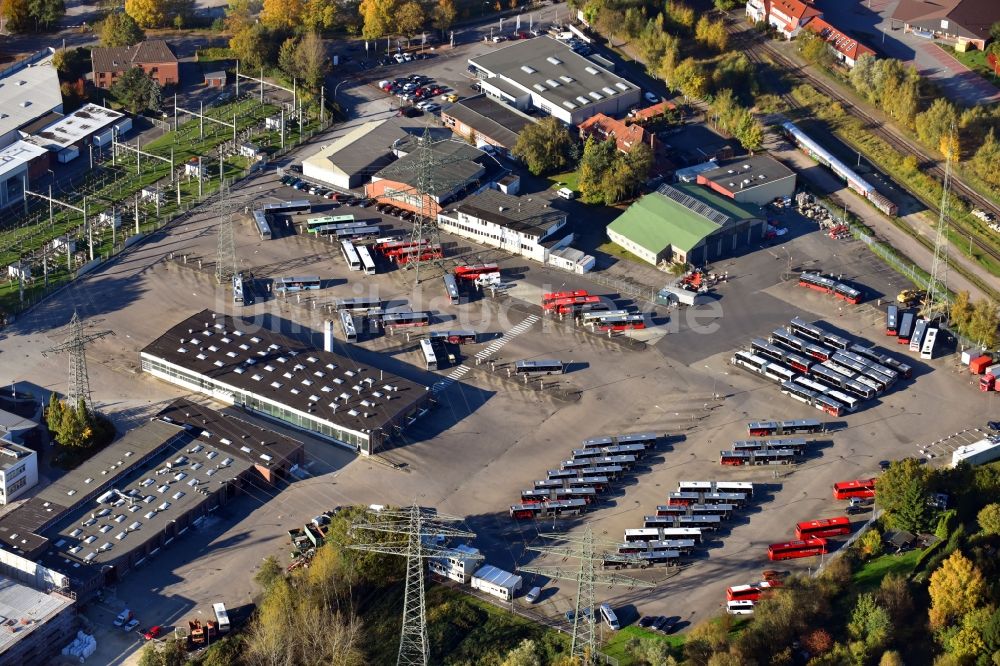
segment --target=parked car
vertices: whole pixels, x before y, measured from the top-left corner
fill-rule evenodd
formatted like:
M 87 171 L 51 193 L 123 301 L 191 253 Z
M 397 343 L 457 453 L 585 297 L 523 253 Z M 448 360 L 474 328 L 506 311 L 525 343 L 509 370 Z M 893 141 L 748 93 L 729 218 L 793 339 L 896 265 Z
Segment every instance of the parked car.
M 655 104 L 661 101 L 659 97 L 650 92 L 644 92 L 644 98 L 647 102 L 651 104 Z
M 122 627 L 125 632 L 130 632 L 134 630 L 138 627 L 139 623 L 139 619 L 132 619 Z
M 654 621 L 651 628 L 656 631 L 660 631 L 663 626 L 668 622 L 669 618 L 666 616 L 657 616 Z
M 658 618 L 657 616 L 644 616 L 638 621 L 638 626 L 642 628 L 651 628 L 654 624 Z
M 987 424 L 987 428 L 994 431 L 1000 431 L 1000 421 L 988 421 Z
M 147 630 L 144 634 L 144 638 L 147 640 L 151 640 L 157 638 L 162 632 L 162 628 L 160 625 L 156 625 Z
M 525 600 L 529 603 L 535 603 L 540 598 L 541 592 L 541 587 L 536 586 L 531 589 L 526 595 Z
M 680 617 L 674 616 L 664 618 L 665 621 L 657 628 L 657 631 L 666 634 L 672 633 L 675 630 L 676 626 L 680 621 Z

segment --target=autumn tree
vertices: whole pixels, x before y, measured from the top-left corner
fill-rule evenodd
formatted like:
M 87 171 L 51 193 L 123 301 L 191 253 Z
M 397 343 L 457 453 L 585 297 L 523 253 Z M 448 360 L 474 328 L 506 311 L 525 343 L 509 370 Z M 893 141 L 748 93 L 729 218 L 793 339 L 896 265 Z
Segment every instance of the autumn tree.
M 977 343 L 987 348 L 994 346 L 996 340 L 998 321 L 1000 321 L 1000 305 L 987 299 L 981 299 L 974 304 L 965 334 Z
M 883 553 L 882 535 L 877 528 L 872 527 L 863 534 L 857 541 L 859 552 L 863 561 L 877 557 Z
M 587 203 L 601 203 L 605 201 L 606 194 L 604 186 L 605 175 L 612 172 L 615 164 L 617 150 L 614 138 L 610 138 L 602 141 L 591 135 L 585 142 L 582 157 L 580 164 L 578 185 L 581 195 L 581 200 Z
M 308 31 L 313 32 L 317 32 L 330 29 L 337 25 L 339 9 L 338 3 L 333 0 L 305 0 L 303 6 L 301 18 L 301 24 Z
M 270 30 L 290 30 L 301 25 L 304 8 L 302 0 L 263 0 L 263 6 L 260 16 L 260 22 Z
M 703 14 L 699 19 L 695 27 L 695 39 L 703 44 L 707 47 L 721 53 L 725 51 L 728 45 L 728 34 L 723 20 L 712 20 L 707 15 Z
M 742 4 L 739 0 L 714 0 L 714 5 L 716 9 L 721 12 L 726 12 L 730 11 L 734 9 Z
M 926 529 L 930 520 L 930 510 L 927 503 L 928 489 L 931 471 L 914 458 L 908 458 L 900 461 L 894 461 L 889 468 L 876 482 L 876 498 L 886 513 L 887 522 L 892 528 L 917 533 Z
M 547 116 L 538 122 L 527 126 L 521 132 L 512 150 L 513 155 L 523 161 L 534 176 L 563 170 L 569 166 L 571 152 L 574 146 L 574 141 L 565 127 L 553 116 Z
M 28 28 L 31 23 L 31 18 L 28 6 L 28 0 L 2 0 L 0 3 L 0 14 L 4 19 L 4 24 L 8 31 L 19 32 Z
M 261 0 L 230 0 L 226 10 L 225 25 L 230 32 L 235 33 L 255 23 L 257 16 L 262 9 L 262 5 Z
M 302 81 L 308 90 L 318 90 L 323 81 L 325 74 L 329 71 L 330 61 L 321 37 L 315 32 L 309 32 L 302 39 L 290 38 L 283 43 L 279 51 L 278 60 L 279 67 L 288 75 Z
M 695 11 L 680 0 L 667 0 L 664 12 L 668 20 L 678 27 L 687 30 L 691 30 L 695 24 Z
M 244 71 L 251 71 L 256 70 L 271 61 L 271 55 L 274 51 L 270 33 L 264 25 L 256 22 L 239 29 L 229 40 L 229 45 L 235 56 L 239 60 Z
M 524 639 L 513 649 L 507 654 L 500 666 L 543 666 L 539 657 L 535 641 L 528 639 Z
M 977 521 L 983 534 L 992 535 L 1000 534 L 1000 504 L 996 503 L 991 503 L 982 508 L 977 515 Z
M 914 605 L 909 583 L 906 577 L 893 573 L 889 573 L 881 581 L 877 595 L 878 603 L 888 611 L 895 626 L 903 626 L 910 621 Z
M 978 175 L 994 186 L 1000 186 L 1000 145 L 993 129 L 990 129 L 972 159 L 972 163 Z
M 880 659 L 878 666 L 905 666 L 904 662 L 899 652 L 894 650 L 886 650 Z
M 63 446 L 79 448 L 86 448 L 94 445 L 97 432 L 97 423 L 94 415 L 86 406 L 81 398 L 76 405 L 70 405 L 58 399 L 55 394 L 51 394 L 49 406 L 46 416 L 46 423 L 55 441 Z
M 929 617 L 932 628 L 937 629 L 943 628 L 971 609 L 975 608 L 983 598 L 986 587 L 982 572 L 957 549 L 931 575 L 928 590 L 931 601 Z
M 254 575 L 253 579 L 265 592 L 278 580 L 284 577 L 284 569 L 275 556 L 271 555 L 264 558 L 257 571 Z
M 674 71 L 670 85 L 680 91 L 684 97 L 690 100 L 695 100 L 703 98 L 707 92 L 707 79 L 702 66 L 699 62 L 689 57 L 679 63 Z
M 375 39 L 392 34 L 396 24 L 395 17 L 397 6 L 396 0 L 362 0 L 359 6 L 359 12 L 363 18 L 363 25 L 362 34 L 367 39 Z
M 811 631 L 802 638 L 802 645 L 808 650 L 811 655 L 819 655 L 828 652 L 833 646 L 833 640 L 828 631 L 820 628 Z
M 409 0 L 401 5 L 396 11 L 395 19 L 397 27 L 400 33 L 404 35 L 413 35 L 420 31 L 424 24 L 426 19 L 422 6 L 415 0 Z
M 125 12 L 131 16 L 140 27 L 145 28 L 155 28 L 165 25 L 167 18 L 167 6 L 165 0 L 125 0 Z
M 956 327 L 959 331 L 965 331 L 972 316 L 972 308 L 970 295 L 968 291 L 962 290 L 957 293 L 954 300 L 951 305 L 949 315 L 949 319 L 952 325 Z
M 916 133 L 920 139 L 925 145 L 938 149 L 941 143 L 942 138 L 952 133 L 958 124 L 958 114 L 953 104 L 943 97 L 937 97 L 926 111 L 916 115 L 914 120 Z
M 439 0 L 432 11 L 432 24 L 434 28 L 443 32 L 449 28 L 454 22 L 457 15 L 457 10 L 453 0 Z
M 131 46 L 145 40 L 145 34 L 133 18 L 128 13 L 121 11 L 114 11 L 109 14 L 101 24 L 100 37 L 102 45 L 106 47 L 116 47 Z
M 830 67 L 834 62 L 834 58 L 830 49 L 825 40 L 809 30 L 803 30 L 796 39 L 799 50 L 805 60 L 815 65 L 823 67 Z
M 160 105 L 161 97 L 160 85 L 140 68 L 135 67 L 126 71 L 111 87 L 110 92 L 121 104 L 133 114 L 148 110 L 158 110 Z

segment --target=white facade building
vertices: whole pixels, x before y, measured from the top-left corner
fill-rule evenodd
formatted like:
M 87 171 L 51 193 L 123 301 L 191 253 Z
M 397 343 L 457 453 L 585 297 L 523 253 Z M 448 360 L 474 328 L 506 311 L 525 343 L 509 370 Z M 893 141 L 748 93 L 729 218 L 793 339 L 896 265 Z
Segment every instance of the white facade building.
M 0 439 L 0 504 L 6 504 L 24 494 L 38 483 L 37 453 L 31 449 L 8 440 L 4 434 Z
M 471 584 L 474 589 L 479 589 L 503 600 L 508 601 L 512 600 L 516 594 L 521 589 L 523 582 L 522 577 L 505 571 L 491 565 L 484 565 L 472 575 Z
M 428 562 L 429 571 L 463 584 L 468 583 L 476 569 L 478 562 L 482 560 L 479 549 L 461 544 L 450 550 L 452 554 L 446 557 L 430 558 Z

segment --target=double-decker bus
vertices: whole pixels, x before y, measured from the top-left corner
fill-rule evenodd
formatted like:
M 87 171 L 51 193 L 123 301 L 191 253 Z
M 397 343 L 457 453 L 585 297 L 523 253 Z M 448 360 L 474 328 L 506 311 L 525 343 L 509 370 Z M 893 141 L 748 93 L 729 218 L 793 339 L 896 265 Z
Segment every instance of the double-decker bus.
M 898 332 L 898 306 L 891 304 L 887 306 L 886 317 L 885 332 L 887 336 L 896 336 Z
M 580 514 L 586 509 L 587 501 L 580 499 L 571 499 L 567 500 L 552 500 L 514 505 L 510 506 L 510 518 L 522 520 L 526 519 L 567 516 Z
M 540 375 L 563 374 L 565 370 L 565 365 L 562 361 L 556 360 L 519 360 L 515 362 L 515 373 L 519 375 Z
M 454 331 L 437 331 L 429 333 L 430 339 L 438 339 L 449 343 L 458 345 L 465 344 L 473 344 L 477 342 L 478 334 L 474 331 L 460 330 Z
M 543 307 L 547 303 L 557 300 L 560 300 L 570 298 L 585 297 L 589 295 L 588 290 L 577 290 L 573 291 L 568 291 L 543 293 L 542 302 Z
M 252 217 L 255 225 L 262 240 L 269 240 L 273 237 L 271 226 L 266 214 L 263 210 L 254 210 L 252 213 Z
M 824 333 L 823 329 L 798 317 L 794 317 L 790 322 L 789 327 L 792 332 L 796 335 L 817 344 L 823 344 Z
M 346 299 L 338 299 L 336 302 L 336 310 L 360 311 L 380 310 L 386 302 L 376 297 L 355 297 Z
M 500 269 L 498 265 L 494 263 L 487 264 L 465 265 L 456 267 L 453 271 L 456 278 L 467 280 L 474 280 L 485 274 L 494 273 L 499 273 Z
M 685 539 L 692 540 L 697 544 L 701 544 L 703 536 L 701 528 L 691 527 L 676 527 L 672 528 L 652 528 L 626 529 L 624 532 L 624 542 L 642 542 L 659 541 L 673 539 Z
M 426 369 L 431 370 L 438 370 L 438 361 L 432 345 L 431 341 L 427 339 L 423 339 L 419 341 L 420 343 L 420 348 L 424 358 Z
M 357 331 L 353 315 L 347 310 L 339 310 L 338 312 L 342 329 L 346 339 L 349 341 L 357 341 L 358 337 Z
M 397 328 L 416 327 L 421 327 L 428 326 L 430 322 L 431 312 L 422 311 L 420 312 L 410 312 L 388 313 L 384 314 L 382 318 L 382 326 L 387 330 L 393 330 Z
M 805 340 L 783 328 L 778 328 L 773 331 L 769 337 L 770 342 L 785 348 L 791 351 L 803 351 L 806 344 Z
M 321 288 L 321 279 L 317 276 L 305 276 L 301 277 L 281 277 L 276 279 L 274 285 L 274 290 L 279 294 L 285 294 L 308 290 L 317 290 Z
M 797 420 L 793 420 L 758 422 L 752 422 L 748 424 L 748 434 L 751 436 L 775 436 L 793 434 L 810 434 L 823 432 L 824 426 L 820 421 L 812 419 L 801 419 Z
M 818 537 L 801 540 L 768 545 L 768 558 L 773 561 L 809 557 L 827 553 L 827 540 Z
M 445 273 L 442 278 L 446 294 L 449 300 L 452 305 L 458 305 L 460 302 L 460 294 L 455 277 L 451 274 Z
M 908 365 L 880 352 L 875 348 L 869 348 L 858 345 L 851 345 L 848 350 L 857 355 L 885 366 L 894 370 L 901 376 L 908 378 L 912 377 L 912 368 Z M 912 349 L 912 339 L 918 337 L 917 331 L 922 321 L 926 325 L 926 320 L 918 320 L 915 325 L 913 333 L 911 337 L 911 351 L 920 351 Z M 922 336 L 921 332 L 918 336 Z
M 835 483 L 833 486 L 833 498 L 837 500 L 856 498 L 866 499 L 875 497 L 876 489 L 876 478 L 869 478 Z
M 922 346 L 920 350 L 921 359 L 929 360 L 933 358 L 934 351 L 936 343 L 936 338 L 938 333 L 938 329 L 929 324 L 926 330 Z
M 909 346 L 909 351 L 915 353 L 919 353 L 921 349 L 928 326 L 928 320 L 920 318 L 916 322 Z
M 825 538 L 845 535 L 850 534 L 851 529 L 849 519 L 845 516 L 801 522 L 797 524 L 795 529 L 796 539 L 801 540 L 817 537 Z
M 356 222 L 355 217 L 352 213 L 351 215 L 321 216 L 307 218 L 306 223 L 307 232 L 316 233 L 319 228 L 330 228 L 331 230 L 346 228 L 358 224 L 367 224 L 362 222 L 360 223 Z
M 362 264 L 360 258 L 354 245 L 351 241 L 346 239 L 341 241 L 341 253 L 349 269 L 353 271 L 358 271 L 362 270 Z
M 636 433 L 622 434 L 615 436 L 615 440 L 619 445 L 632 444 L 641 444 L 648 449 L 655 446 L 659 438 L 659 434 L 652 432 Z
M 245 301 L 245 296 L 244 292 L 243 279 L 241 275 L 235 274 L 232 279 L 233 299 L 235 305 L 243 305 Z
M 697 543 L 692 539 L 667 539 L 663 540 L 641 541 L 626 542 L 619 544 L 617 549 L 620 554 L 628 554 L 654 550 L 675 550 L 684 555 L 690 554 L 694 549 Z
M 363 245 L 357 245 L 355 248 L 358 256 L 361 262 L 361 267 L 365 274 L 370 275 L 376 275 L 376 266 L 368 248 Z

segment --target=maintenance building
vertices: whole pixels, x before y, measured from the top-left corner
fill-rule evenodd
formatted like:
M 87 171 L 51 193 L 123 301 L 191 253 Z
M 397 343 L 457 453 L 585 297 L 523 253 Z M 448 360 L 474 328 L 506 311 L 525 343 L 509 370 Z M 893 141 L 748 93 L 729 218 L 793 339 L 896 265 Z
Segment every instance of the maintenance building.
M 104 146 L 110 144 L 114 133 L 120 136 L 132 129 L 132 119 L 122 113 L 91 103 L 41 129 L 26 140 L 55 154 L 57 161 L 65 163 L 77 158 L 88 139 L 92 139 L 93 146 Z
M 382 450 L 393 437 L 428 409 L 432 397 L 428 387 L 391 374 L 330 351 L 318 350 L 278 333 L 233 317 L 205 309 L 181 321 L 140 351 L 141 370 L 163 380 L 209 396 L 214 400 L 283 422 L 366 455 Z
M 795 193 L 796 177 L 793 171 L 777 160 L 770 156 L 762 154 L 742 157 L 719 164 L 714 168 L 698 173 L 695 181 L 721 195 L 737 202 L 763 206 L 772 202 L 777 198 L 791 197 Z
M 748 204 L 740 204 L 715 194 L 695 184 L 678 183 L 673 185 L 661 185 L 656 191 L 640 198 L 607 227 L 608 237 L 616 244 L 655 266 L 674 263 L 687 263 L 697 266 L 728 256 L 763 238 L 766 228 L 765 218 L 758 207 Z
M 482 94 L 460 100 L 444 108 L 441 112 L 441 123 L 462 137 L 468 139 L 478 147 L 493 146 L 509 156 L 522 130 L 537 121 L 512 106 Z

